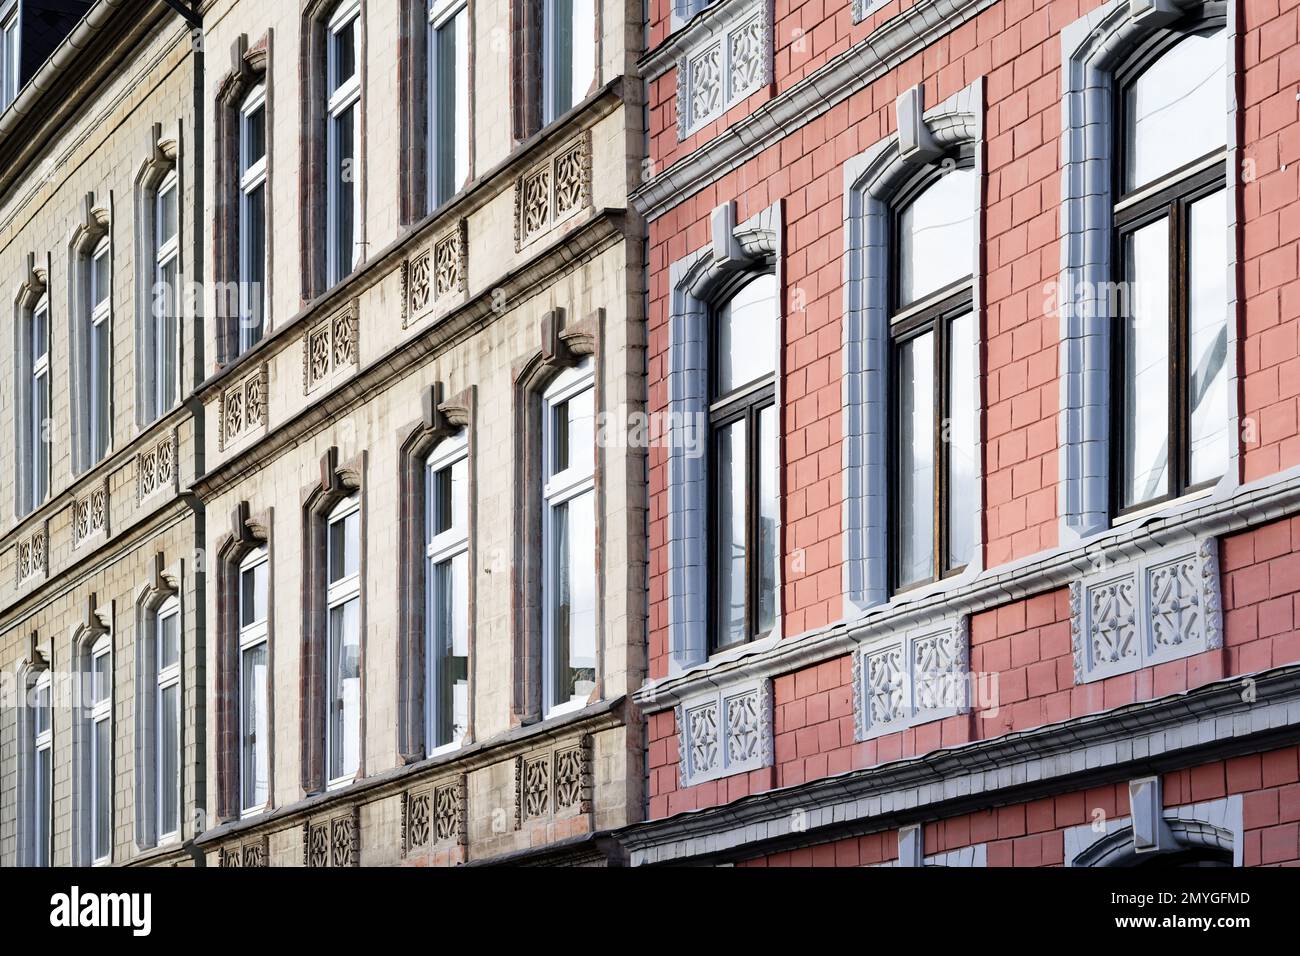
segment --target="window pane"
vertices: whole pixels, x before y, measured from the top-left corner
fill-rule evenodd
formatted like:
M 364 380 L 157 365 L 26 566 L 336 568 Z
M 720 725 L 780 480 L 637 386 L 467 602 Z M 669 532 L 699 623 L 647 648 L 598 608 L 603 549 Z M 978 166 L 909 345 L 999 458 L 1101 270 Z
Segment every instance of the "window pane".
M 585 700 L 594 688 L 595 674 L 595 554 L 594 493 L 587 492 L 552 509 L 552 542 L 555 573 L 555 607 L 552 630 L 552 705 L 562 704 L 575 699 Z
M 357 574 L 359 567 L 359 512 L 354 511 L 344 517 L 329 523 L 329 580 L 331 584 L 340 581 Z
M 461 459 L 451 464 L 437 470 L 434 475 L 433 487 L 434 535 L 442 534 L 458 526 L 463 526 L 467 520 L 468 494 L 468 459 Z
M 158 779 L 159 793 L 159 818 L 158 833 L 169 834 L 177 831 L 179 824 L 179 765 L 178 761 L 179 747 L 179 685 L 173 684 L 162 689 L 160 695 L 160 726 Z
M 108 699 L 111 693 L 110 654 L 105 653 L 94 657 L 92 664 L 92 703 L 97 703 Z
M 1129 281 L 1128 298 L 1129 314 L 1121 317 L 1123 341 L 1123 432 L 1122 505 L 1127 507 L 1164 495 L 1167 489 L 1169 391 L 1168 386 L 1169 305 L 1168 296 L 1168 220 L 1159 220 L 1124 237 L 1125 273 Z
M 49 480 L 47 423 L 49 419 L 49 400 L 48 375 L 44 374 L 38 377 L 34 383 L 33 406 L 32 437 L 34 480 L 34 496 L 33 507 L 47 498 Z
M 898 444 L 898 585 L 903 586 L 933 578 L 934 490 L 934 333 L 928 332 L 898 345 L 898 401 L 900 434 Z
M 1189 333 L 1190 484 L 1197 484 L 1223 475 L 1228 459 L 1227 308 L 1227 191 L 1222 191 L 1192 204 L 1190 212 Z
M 360 678 L 359 601 L 354 599 L 330 609 L 329 646 L 329 712 L 330 729 L 329 777 L 333 779 L 353 774 L 358 766 L 360 718 Z
M 158 624 L 158 665 L 161 670 L 179 663 L 179 626 L 180 618 L 179 614 L 172 613 L 160 618 Z
M 1145 185 L 1195 160 L 1224 147 L 1228 120 L 1225 41 L 1221 30 L 1211 34 L 1186 37 L 1145 70 L 1125 91 L 1126 184 L 1129 190 Z
M 433 653 L 431 657 L 434 725 L 431 746 L 441 746 L 460 740 L 468 727 L 468 555 L 463 553 L 437 565 L 434 572 L 435 627 Z
M 355 18 L 332 35 L 330 43 L 331 61 L 332 92 L 356 74 L 356 28 L 358 22 Z
M 768 406 L 759 413 L 759 504 L 758 559 L 759 582 L 757 630 L 761 634 L 771 629 L 775 622 L 776 600 L 776 573 L 777 527 L 779 520 L 779 501 L 778 490 L 779 468 L 777 446 L 778 428 L 776 406 Z
M 948 461 L 947 513 L 948 527 L 947 569 L 954 569 L 965 566 L 973 555 L 979 497 L 979 448 L 976 439 L 976 412 L 978 400 L 973 359 L 977 354 L 974 315 L 966 312 L 949 323 L 950 351 L 948 375 L 949 417 L 945 430 Z
M 746 613 L 746 534 L 748 515 L 747 500 L 745 423 L 740 421 L 713 430 L 713 468 L 714 508 L 716 515 L 716 566 L 714 570 L 715 644 L 721 648 L 747 640 Z
M 45 684 L 36 688 L 34 692 L 33 709 L 34 734 L 38 736 L 47 732 L 51 729 L 50 692 L 50 684 Z
M 777 343 L 778 290 L 776 276 L 766 273 L 745 286 L 717 311 L 715 321 L 715 396 L 723 396 L 742 386 L 774 373 Z
M 243 115 L 242 148 L 243 156 L 241 172 L 245 171 L 264 157 L 266 152 L 265 123 L 265 105 L 261 104 Z
M 265 185 L 260 184 L 242 195 L 240 217 L 241 246 L 240 250 L 241 270 L 240 293 L 241 311 L 240 348 L 246 350 L 261 339 L 264 327 L 265 271 Z
M 354 259 L 354 138 L 357 107 L 355 103 L 331 119 L 330 173 L 333 187 L 329 194 L 331 205 L 329 220 L 331 224 L 331 281 L 336 282 L 347 276 L 352 270 Z
M 48 350 L 48 309 L 43 305 L 33 311 L 32 315 L 31 336 L 31 347 L 34 366 L 46 357 Z
M 177 201 L 178 191 L 177 187 L 174 183 L 157 194 L 157 238 L 160 245 L 164 244 L 176 236 L 178 225 L 178 205 Z
M 177 315 L 178 259 L 172 258 L 160 268 L 159 287 L 156 291 L 156 364 L 158 414 L 169 409 L 176 403 Z
M 558 474 L 571 468 L 584 474 L 592 471 L 594 460 L 594 389 L 587 389 L 566 401 L 552 406 L 554 440 L 552 452 L 552 474 Z
M 267 615 L 268 563 L 264 561 L 241 571 L 240 598 L 240 622 L 242 628 L 265 620 Z
M 903 210 L 898 221 L 898 289 L 899 305 L 904 306 L 972 275 L 975 249 L 975 177 L 973 169 L 962 167 L 943 174 Z
M 34 865 L 48 867 L 50 864 L 50 841 L 52 774 L 52 752 L 49 747 L 38 749 L 36 760 L 35 777 L 35 790 L 33 804 L 35 821 L 33 829 L 35 853 Z
M 433 151 L 434 163 L 433 203 L 438 205 L 448 200 L 463 185 L 468 174 L 469 119 L 468 112 L 468 17 L 467 10 L 462 9 L 456 16 L 436 29 L 434 39 Z
M 93 808 L 94 832 L 94 859 L 100 859 L 108 856 L 111 848 L 110 815 L 112 795 L 110 720 L 104 719 L 95 723 L 92 730 Z
M 109 256 L 107 250 L 93 256 L 91 277 L 92 285 L 92 294 L 91 301 L 94 306 L 107 301 L 110 285 L 109 266 Z
M 267 801 L 269 781 L 268 768 L 267 687 L 268 682 L 267 645 L 263 642 L 245 649 L 242 654 L 240 691 L 241 735 L 241 775 L 242 807 L 246 809 L 263 806 Z
M 91 400 L 92 456 L 96 461 L 104 456 L 108 449 L 110 386 L 110 348 L 109 343 L 110 323 L 105 321 L 91 327 L 92 391 Z
M 573 90 L 574 82 L 574 50 L 573 17 L 575 0 L 551 0 L 550 47 L 549 66 L 552 74 L 548 77 L 551 93 L 551 108 L 547 120 L 553 119 L 567 111 L 574 103 Z

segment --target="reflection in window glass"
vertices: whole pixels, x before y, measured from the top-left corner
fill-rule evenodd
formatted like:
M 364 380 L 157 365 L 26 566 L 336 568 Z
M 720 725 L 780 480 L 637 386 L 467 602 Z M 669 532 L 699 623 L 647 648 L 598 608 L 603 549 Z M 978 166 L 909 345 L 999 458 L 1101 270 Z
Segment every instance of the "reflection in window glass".
M 943 174 L 904 209 L 898 218 L 898 305 L 902 307 L 972 275 L 975 250 L 975 173 L 970 167 L 959 167 Z
M 1128 295 L 1129 313 L 1122 318 L 1123 353 L 1124 443 L 1122 486 L 1124 507 L 1159 497 L 1167 486 L 1169 399 L 1169 223 L 1163 218 L 1126 236 L 1123 252 L 1129 284 Z

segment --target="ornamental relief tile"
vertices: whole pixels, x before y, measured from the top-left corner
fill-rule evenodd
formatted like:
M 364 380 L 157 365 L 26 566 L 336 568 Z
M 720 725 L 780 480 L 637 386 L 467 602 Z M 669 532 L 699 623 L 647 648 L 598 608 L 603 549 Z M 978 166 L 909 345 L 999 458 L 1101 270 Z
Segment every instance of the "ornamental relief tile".
M 401 292 L 402 328 L 407 328 L 430 315 L 440 314 L 464 301 L 468 285 L 468 219 L 461 218 L 435 238 L 430 246 L 420 251 L 403 262 L 401 269 Z
M 452 778 L 407 790 L 403 793 L 402 816 L 402 851 L 404 856 L 418 849 L 430 849 L 441 845 L 464 846 L 467 841 L 467 775 L 459 774 Z
M 515 759 L 516 785 L 516 829 L 520 828 L 534 821 L 590 813 L 593 807 L 594 784 L 592 758 L 593 741 L 591 734 L 584 734 L 575 742 L 562 743 L 552 750 L 522 756 Z
M 679 736 L 679 782 L 683 788 L 714 779 L 769 766 L 773 758 L 771 682 L 766 679 L 735 684 L 678 704 L 675 712 Z
M 73 548 L 79 547 L 88 540 L 101 535 L 107 536 L 109 513 L 109 492 L 106 480 L 102 485 L 96 486 L 81 496 L 74 499 L 72 507 Z
M 267 422 L 267 407 L 269 376 L 269 366 L 264 364 L 221 392 L 218 407 L 218 448 L 223 451 L 233 443 Z
M 588 130 L 567 142 L 541 163 L 526 172 L 515 181 L 515 243 L 517 252 L 557 225 L 566 221 L 592 205 L 592 133 Z
M 269 866 L 269 837 L 264 835 L 250 840 L 224 847 L 220 850 L 219 865 L 223 868 L 265 868 Z
M 178 435 L 174 432 L 163 437 L 137 455 L 136 466 L 137 501 L 141 501 L 160 491 L 168 490 L 173 492 L 177 490 L 177 459 Z
M 917 626 L 905 631 L 882 635 L 858 647 L 852 657 L 852 675 L 855 739 L 864 740 L 969 711 L 969 616 L 961 615 L 954 618 Z
M 682 140 L 718 118 L 756 91 L 771 82 L 772 68 L 771 0 L 755 0 L 738 8 L 737 13 L 702 37 L 677 60 L 677 105 L 678 140 Z
M 302 347 L 303 394 L 307 395 L 337 373 L 355 371 L 359 364 L 359 318 L 358 303 L 354 300 L 330 316 L 317 322 L 304 333 Z
M 16 550 L 16 583 L 20 586 L 30 581 L 41 580 L 48 577 L 49 551 L 48 524 L 43 524 L 29 535 L 19 540 Z
M 353 807 L 330 817 L 308 819 L 303 825 L 303 865 L 310 868 L 341 867 L 355 867 L 360 865 L 360 807 Z

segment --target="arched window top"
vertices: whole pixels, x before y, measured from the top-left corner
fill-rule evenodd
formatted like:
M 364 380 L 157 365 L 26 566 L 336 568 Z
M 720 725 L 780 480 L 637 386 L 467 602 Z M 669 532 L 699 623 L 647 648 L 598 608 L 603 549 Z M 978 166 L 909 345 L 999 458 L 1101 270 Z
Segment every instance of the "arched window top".
M 1161 48 L 1157 56 L 1143 61 L 1133 75 L 1122 81 L 1124 175 L 1123 192 L 1128 193 L 1222 150 L 1226 146 L 1227 89 L 1226 66 L 1227 49 L 1223 26 L 1202 32 L 1186 35 Z
M 896 205 L 896 295 L 898 307 L 902 308 L 967 279 L 974 273 L 976 203 L 974 199 L 975 171 L 970 165 L 942 165 L 939 175 L 928 174 L 901 195 Z
M 92 705 L 98 705 L 111 699 L 112 689 L 111 658 L 111 643 L 108 635 L 104 634 L 97 638 L 90 647 L 91 695 Z
M 543 393 L 543 398 L 548 401 L 554 401 L 562 397 L 564 393 L 570 391 L 576 386 L 585 385 L 592 372 L 593 366 L 592 356 L 584 356 L 577 364 L 563 370 L 550 381 Z
M 251 549 L 240 561 L 240 570 L 244 570 L 250 568 L 267 560 L 268 554 L 268 550 L 266 544 L 262 544 Z
M 359 496 L 357 492 L 352 492 L 333 506 L 328 515 L 328 521 L 335 521 L 353 511 L 357 509 L 359 502 Z
M 775 274 L 769 272 L 758 275 L 735 291 L 715 307 L 713 317 L 713 396 L 716 400 L 775 374 L 777 326 L 780 307 L 778 283 Z
M 454 432 L 436 441 L 425 458 L 426 465 L 431 468 L 441 467 L 451 461 L 467 454 L 468 444 L 467 429 L 459 428 Z

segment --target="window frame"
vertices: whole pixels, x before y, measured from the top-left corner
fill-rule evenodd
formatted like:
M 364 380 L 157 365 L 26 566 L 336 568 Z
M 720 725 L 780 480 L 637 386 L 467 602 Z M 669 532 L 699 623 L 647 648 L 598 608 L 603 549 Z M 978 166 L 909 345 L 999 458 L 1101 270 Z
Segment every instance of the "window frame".
M 95 640 L 88 655 L 91 704 L 87 717 L 87 761 L 89 765 L 89 789 L 87 805 L 89 816 L 87 857 L 94 867 L 111 863 L 113 852 L 113 792 L 114 788 L 112 722 L 113 700 L 113 653 L 109 636 L 105 634 Z M 105 722 L 108 726 L 109 732 L 107 760 L 109 766 L 108 781 L 109 793 L 100 793 L 99 766 L 105 756 L 99 752 L 98 727 Z M 108 836 L 106 853 L 97 853 L 100 836 L 99 829 L 99 815 L 100 801 L 107 799 Z M 95 677 L 98 661 L 107 657 L 108 685 L 102 698 L 96 698 Z
M 4 112 L 17 100 L 21 85 L 22 24 L 21 11 L 21 4 L 15 1 L 0 8 L 0 75 L 0 113 Z M 12 36 L 12 48 L 9 40 Z
M 426 40 L 427 62 L 426 81 L 427 85 L 426 212 L 432 213 L 460 192 L 469 180 L 470 164 L 470 138 L 467 131 L 473 119 L 469 112 L 470 86 L 470 48 L 472 44 L 472 28 L 468 0 L 428 0 L 426 14 L 428 35 Z M 444 196 L 438 187 L 442 170 L 437 147 L 441 100 L 438 79 L 439 63 L 437 39 L 443 29 L 456 29 L 456 20 L 463 15 L 465 19 L 465 44 L 462 50 L 457 36 L 454 89 L 452 96 L 455 113 L 464 110 L 463 120 L 467 133 L 462 144 L 458 136 L 452 160 L 453 189 Z M 464 164 L 463 173 L 456 168 L 460 165 L 460 148 L 464 147 Z M 462 117 L 455 114 L 452 124 L 459 131 Z
M 44 434 L 46 422 L 49 418 L 52 394 L 51 383 L 50 342 L 51 337 L 49 293 L 46 289 L 25 313 L 25 320 L 28 324 L 27 346 L 29 353 L 27 372 L 29 377 L 25 428 L 28 442 L 25 466 L 29 469 L 28 496 L 25 512 L 29 514 L 38 509 L 49 497 L 50 479 L 49 449 Z M 37 343 L 37 316 L 44 314 L 44 321 L 39 325 L 44 328 L 43 342 Z M 44 395 L 45 417 L 38 415 L 37 395 Z M 37 352 L 38 345 L 43 347 Z
M 761 589 L 760 563 L 757 559 L 761 517 L 761 434 L 759 423 L 762 413 L 769 408 L 776 408 L 777 424 L 778 471 L 780 460 L 780 410 L 776 406 L 776 387 L 778 360 L 778 343 L 773 341 L 772 372 L 737 386 L 725 394 L 718 394 L 718 373 L 721 366 L 717 326 L 719 313 L 748 286 L 770 275 L 776 285 L 774 327 L 781 329 L 782 311 L 780 281 L 773 269 L 746 272 L 717 293 L 708 308 L 707 429 L 707 512 L 707 652 L 711 655 L 740 647 L 769 635 L 775 628 L 778 615 L 774 615 L 773 627 L 763 631 L 758 630 L 758 607 Z M 720 430 L 744 421 L 746 464 L 746 504 L 745 639 L 724 644 L 720 643 L 716 581 L 721 566 L 719 510 L 715 503 L 720 472 L 715 439 Z M 780 562 L 779 542 L 773 542 L 778 549 L 775 561 Z M 774 612 L 778 603 L 773 595 Z
M 85 370 L 87 385 L 86 411 L 87 415 L 88 466 L 93 466 L 108 457 L 112 449 L 112 263 L 110 236 L 103 235 L 84 259 L 84 266 L 88 270 L 85 278 L 87 293 L 85 321 L 87 366 Z M 104 299 L 99 302 L 98 262 L 106 259 L 108 288 L 104 292 Z M 108 371 L 108 380 L 99 381 L 99 360 L 98 348 L 108 349 L 104 364 Z M 101 415 L 105 433 L 101 434 Z
M 578 696 L 559 703 L 552 699 L 555 674 L 555 643 L 554 620 L 557 609 L 558 565 L 551 552 L 555 544 L 554 510 L 587 494 L 592 494 L 593 526 L 598 529 L 600 518 L 595 488 L 595 476 L 597 453 L 595 421 L 600 412 L 596 399 L 596 364 L 593 357 L 585 356 L 576 365 L 563 371 L 548 384 L 541 397 L 541 482 L 540 493 L 542 524 L 541 546 L 542 619 L 541 637 L 542 663 L 542 717 L 547 718 L 582 709 L 588 701 Z M 552 475 L 554 426 L 553 413 L 558 406 L 569 402 L 590 389 L 593 394 L 593 442 L 590 471 L 572 465 Z M 599 583 L 600 565 L 593 560 L 593 589 Z M 600 639 L 599 622 L 595 622 L 595 639 L 598 646 Z
M 180 245 L 181 201 L 178 171 L 173 167 L 158 182 L 151 195 L 153 225 L 151 246 L 154 254 L 152 269 L 154 286 L 148 318 L 152 322 L 151 339 L 152 390 L 148 420 L 154 421 L 176 406 L 178 398 L 180 300 Z M 171 301 L 173 316 L 157 308 L 165 269 L 172 265 L 176 276 Z M 174 195 L 176 214 L 176 232 L 169 238 L 162 235 L 164 196 L 170 192 Z
M 251 747 L 252 762 L 256 765 L 257 740 L 255 730 L 251 742 L 246 734 L 245 718 L 247 697 L 254 692 L 245 685 L 244 668 L 245 654 L 260 647 L 265 651 L 269 678 L 270 657 L 269 630 L 271 583 L 271 569 L 269 547 L 264 543 L 254 548 L 241 559 L 235 568 L 237 649 L 236 680 L 238 792 L 238 811 L 241 819 L 255 816 L 267 810 L 271 799 L 270 784 L 271 751 L 269 739 L 261 742 L 265 750 L 268 776 L 266 795 L 260 803 L 256 802 L 256 784 L 252 804 L 247 800 L 246 759 L 246 747 Z M 265 616 L 244 624 L 244 575 L 253 571 L 256 584 L 256 570 L 264 565 L 266 570 Z M 260 702 L 264 717 L 268 739 L 270 730 L 269 681 Z
M 324 672 L 325 686 L 324 703 L 327 710 L 325 716 L 325 777 L 327 790 L 341 788 L 359 777 L 360 765 L 336 775 L 332 773 L 331 760 L 333 740 L 332 725 L 329 709 L 336 704 L 342 709 L 344 699 L 334 697 L 330 679 L 333 673 L 332 636 L 330 632 L 332 611 L 353 601 L 357 602 L 357 627 L 356 643 L 360 648 L 361 636 L 361 554 L 364 549 L 361 522 L 361 501 L 359 491 L 354 491 L 334 505 L 326 514 L 324 520 L 325 544 L 325 621 Z M 357 518 L 357 571 L 332 582 L 329 578 L 333 554 L 331 529 L 337 524 L 342 524 L 354 514 Z M 357 724 L 358 762 L 360 752 L 362 721 L 358 711 Z M 344 534 L 345 563 L 347 542 Z M 342 728 L 345 738 L 347 728 Z
M 1225 203 L 1231 202 L 1230 183 L 1223 169 L 1232 147 L 1226 142 L 1221 146 L 1127 192 L 1126 171 L 1129 154 L 1127 92 L 1147 70 L 1192 36 L 1225 35 L 1227 26 L 1214 20 L 1184 30 L 1172 31 L 1140 46 L 1140 52 L 1112 71 L 1111 105 L 1114 136 L 1110 174 L 1110 273 L 1125 305 L 1132 306 L 1132 296 L 1127 290 L 1130 279 L 1125 246 L 1126 238 L 1162 219 L 1168 219 L 1168 338 L 1165 353 L 1168 367 L 1165 481 L 1163 494 L 1125 505 L 1125 417 L 1124 386 L 1126 338 L 1123 327 L 1128 316 L 1122 308 L 1112 319 L 1109 347 L 1109 508 L 1111 524 L 1122 524 L 1182 500 L 1206 494 L 1218 486 L 1231 467 L 1230 452 L 1219 475 L 1199 482 L 1190 482 L 1190 411 L 1186 387 L 1189 369 L 1191 266 L 1190 206 L 1220 192 Z M 1230 58 L 1225 55 L 1224 72 L 1234 69 Z M 1232 442 L 1230 416 L 1224 418 Z
M 181 650 L 183 642 L 183 633 L 180 600 L 171 595 L 153 611 L 151 624 L 154 634 L 154 661 L 155 697 L 153 731 L 153 745 L 155 796 L 154 809 L 158 844 L 173 840 L 179 836 L 182 819 L 181 805 L 182 773 L 181 756 L 183 751 L 182 724 L 183 709 L 181 679 Z M 171 796 L 174 800 L 176 827 L 170 830 L 163 829 L 166 794 L 164 790 L 164 690 L 176 689 L 175 717 L 177 732 L 177 751 L 174 755 L 176 774 Z M 176 661 L 164 666 L 164 623 L 173 619 L 176 623 Z
M 423 570 L 425 586 L 425 699 L 424 728 L 426 757 L 457 750 L 462 735 L 456 735 L 454 721 L 454 693 L 452 702 L 453 718 L 450 742 L 436 744 L 439 713 L 445 704 L 439 692 L 443 682 L 443 657 L 434 651 L 447 640 L 439 632 L 440 616 L 437 612 L 442 596 L 439 589 L 437 569 L 461 556 L 465 556 L 468 573 L 470 511 L 467 490 L 465 511 L 448 530 L 438 533 L 434 532 L 437 501 L 435 481 L 438 473 L 464 462 L 468 483 L 469 450 L 467 430 L 463 429 L 439 442 L 425 458 L 423 463 L 425 496 Z M 465 596 L 468 604 L 469 581 L 467 573 Z M 466 606 L 464 613 L 467 626 L 469 610 Z
M 45 668 L 36 678 L 32 685 L 30 710 L 32 753 L 31 775 L 31 802 L 26 811 L 30 814 L 32 865 L 38 867 L 52 866 L 53 782 L 53 690 L 50 670 Z M 44 780 L 41 770 L 41 754 L 46 755 L 48 775 Z M 45 725 L 43 731 L 38 714 L 45 711 Z M 40 703 L 44 694 L 45 704 Z
M 361 152 L 360 124 L 362 83 L 361 34 L 361 0 L 343 0 L 325 22 L 325 130 L 326 280 L 327 288 L 338 284 L 352 274 L 360 264 L 358 233 L 361 222 L 361 184 L 359 175 Z M 352 131 L 351 205 L 352 209 L 351 248 L 347 270 L 341 271 L 341 258 L 344 253 L 340 242 L 342 171 L 338 158 L 339 148 L 339 129 L 349 112 Z M 353 30 L 354 72 L 342 83 L 337 82 L 336 41 L 345 30 Z
M 572 101 L 563 110 L 557 109 L 556 66 L 556 36 L 557 16 L 555 10 L 556 0 L 541 0 L 541 94 L 541 117 L 543 129 L 577 106 L 585 99 L 585 91 L 580 93 L 575 87 L 571 89 Z M 593 31 L 589 38 L 592 48 L 592 76 L 587 89 L 599 74 L 598 47 L 595 28 L 599 21 L 599 14 L 595 0 L 567 0 L 570 6 L 570 37 L 569 80 L 572 87 L 574 59 L 573 52 L 578 42 L 576 8 L 579 3 L 590 3 Z
M 236 331 L 236 355 L 243 355 L 265 336 L 267 315 L 269 311 L 267 269 L 268 257 L 266 219 L 269 198 L 268 179 L 269 127 L 267 123 L 267 82 L 264 76 L 252 86 L 240 102 L 237 114 L 238 140 L 237 154 L 238 194 L 237 278 L 239 302 L 238 327 Z M 252 270 L 253 252 L 250 246 L 251 197 L 259 188 L 262 192 L 262 280 L 260 284 L 260 312 L 256 326 L 252 326 L 249 319 L 252 309 L 249 276 Z M 250 164 L 248 155 L 249 117 L 260 108 L 263 116 L 263 149 L 259 158 Z

